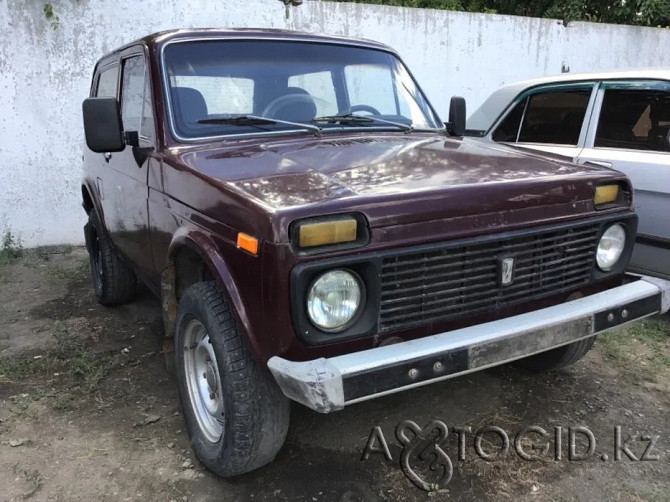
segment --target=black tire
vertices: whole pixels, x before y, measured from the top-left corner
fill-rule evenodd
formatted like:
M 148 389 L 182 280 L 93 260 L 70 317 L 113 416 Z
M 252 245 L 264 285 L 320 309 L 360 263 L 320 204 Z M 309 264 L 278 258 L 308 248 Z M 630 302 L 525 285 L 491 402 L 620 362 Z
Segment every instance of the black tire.
M 284 443 L 289 423 L 290 407 L 289 402 L 265 368 L 257 364 L 251 355 L 245 340 L 239 333 L 233 312 L 214 282 L 201 282 L 189 287 L 181 297 L 178 312 L 175 339 L 175 358 L 180 399 L 192 446 L 198 459 L 210 470 L 223 477 L 231 477 L 251 471 L 271 462 Z M 221 422 L 223 430 L 218 440 L 214 441 L 208 439 L 196 416 L 198 395 L 191 397 L 187 378 L 198 378 L 201 373 L 191 370 L 195 377 L 188 376 L 185 367 L 198 368 L 193 362 L 202 343 L 209 343 L 215 357 L 213 361 L 208 357 L 204 358 L 218 368 L 218 387 L 208 396 L 220 395 L 223 409 Z M 191 326 L 201 324 L 205 330 L 197 349 L 189 332 Z
M 89 220 L 85 228 L 85 238 L 90 260 L 93 285 L 99 303 L 110 306 L 129 302 L 135 297 L 137 281 L 134 271 L 123 262 L 112 245 L 102 226 L 95 210 L 93 208 L 89 213 Z
M 593 346 L 596 337 L 592 336 L 583 340 L 525 358 L 515 362 L 516 365 L 529 371 L 538 372 L 559 370 L 573 364 L 585 356 Z

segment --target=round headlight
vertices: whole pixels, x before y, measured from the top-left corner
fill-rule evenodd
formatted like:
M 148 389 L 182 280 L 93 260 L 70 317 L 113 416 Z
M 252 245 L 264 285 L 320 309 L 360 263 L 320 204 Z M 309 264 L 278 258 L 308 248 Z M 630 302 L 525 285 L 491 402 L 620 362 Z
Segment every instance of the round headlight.
M 319 328 L 326 331 L 337 331 L 343 329 L 355 316 L 361 304 L 361 285 L 357 276 L 347 270 L 333 270 L 323 274 L 314 281 L 308 293 L 307 302 L 307 309 L 309 317 L 312 323 Z
M 598 245 L 596 261 L 599 268 L 604 271 L 608 271 L 613 268 L 620 258 L 624 250 L 626 242 L 626 232 L 621 224 L 613 224 L 603 234 Z

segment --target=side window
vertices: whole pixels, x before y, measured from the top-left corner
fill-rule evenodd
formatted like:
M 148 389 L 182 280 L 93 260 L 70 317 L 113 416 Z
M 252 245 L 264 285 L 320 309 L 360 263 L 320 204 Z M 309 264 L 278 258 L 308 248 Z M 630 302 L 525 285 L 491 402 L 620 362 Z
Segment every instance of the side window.
M 288 80 L 288 86 L 305 90 L 311 95 L 315 102 L 317 109 L 317 116 L 332 115 L 338 112 L 337 98 L 331 72 L 327 71 L 318 72 L 291 76 Z
M 193 122 L 202 119 L 233 114 L 252 114 L 254 110 L 254 79 L 226 76 L 176 75 L 171 77 L 171 84 L 183 102 L 190 95 L 200 103 L 200 107 L 194 106 L 190 112 L 184 112 L 185 116 L 189 117 L 195 114 Z M 202 107 L 202 113 L 196 113 Z
M 144 67 L 144 61 L 142 57 L 132 57 L 124 60 L 123 65 L 123 77 L 121 95 L 121 110 L 123 125 L 125 131 L 139 131 L 143 105 L 144 81 L 145 74 Z
M 392 74 L 388 67 L 380 65 L 353 65 L 345 67 L 345 77 L 351 106 L 362 105 L 372 106 L 383 115 L 399 115 Z
M 583 89 L 552 91 L 529 96 L 518 137 L 519 142 L 577 146 L 584 119 L 592 91 L 591 87 Z
M 115 65 L 105 68 L 99 75 L 95 95 L 97 97 L 116 97 L 117 87 L 118 67 Z
M 143 141 L 153 140 L 153 117 L 151 103 L 150 91 L 146 74 L 146 65 L 142 56 L 136 56 L 125 59 L 123 63 L 121 97 L 121 112 L 124 131 L 138 131 Z
M 670 131 L 670 93 L 659 90 L 615 89 L 609 89 L 605 91 L 595 139 L 594 147 L 604 147 L 669 152 L 670 148 L 668 144 L 668 135 Z
M 516 142 L 519 134 L 519 129 L 526 105 L 529 98 L 525 98 L 517 103 L 514 108 L 510 111 L 493 133 L 492 139 L 497 142 Z

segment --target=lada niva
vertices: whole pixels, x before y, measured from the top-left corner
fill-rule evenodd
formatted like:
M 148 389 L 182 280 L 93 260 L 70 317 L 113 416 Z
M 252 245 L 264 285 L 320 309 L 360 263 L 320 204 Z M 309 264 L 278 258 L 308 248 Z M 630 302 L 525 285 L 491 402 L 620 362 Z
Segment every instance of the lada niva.
M 272 30 L 196 30 L 161 32 L 133 42 L 103 57 L 95 66 L 89 97 L 82 103 L 86 142 L 82 202 L 89 219 L 85 229 L 95 292 L 102 305 L 131 302 L 139 279 L 161 298 L 167 349 L 174 361 L 184 416 L 195 452 L 205 466 L 224 477 L 241 474 L 270 462 L 283 444 L 288 427 L 290 399 L 325 414 L 353 403 L 513 361 L 533 370 L 559 369 L 585 356 L 598 332 L 669 309 L 668 282 L 625 274 L 637 230 L 630 182 L 624 174 L 597 165 L 579 165 L 461 136 L 465 130 L 464 101 L 453 98 L 449 122 L 443 123 L 397 53 L 387 46 L 372 41 Z

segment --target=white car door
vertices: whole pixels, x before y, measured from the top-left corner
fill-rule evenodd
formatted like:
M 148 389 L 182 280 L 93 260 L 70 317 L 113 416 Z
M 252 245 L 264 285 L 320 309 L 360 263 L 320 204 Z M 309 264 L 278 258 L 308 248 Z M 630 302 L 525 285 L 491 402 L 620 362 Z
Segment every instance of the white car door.
M 660 81 L 624 81 L 620 82 L 603 82 L 598 92 L 594 108 L 593 118 L 588 128 L 585 147 L 578 157 L 580 163 L 589 161 L 621 171 L 628 175 L 633 185 L 635 209 L 639 217 L 638 235 L 630 269 L 670 278 L 670 82 Z

